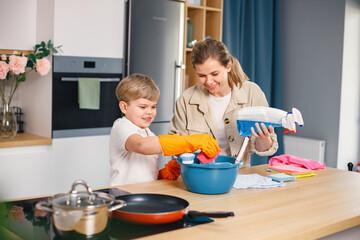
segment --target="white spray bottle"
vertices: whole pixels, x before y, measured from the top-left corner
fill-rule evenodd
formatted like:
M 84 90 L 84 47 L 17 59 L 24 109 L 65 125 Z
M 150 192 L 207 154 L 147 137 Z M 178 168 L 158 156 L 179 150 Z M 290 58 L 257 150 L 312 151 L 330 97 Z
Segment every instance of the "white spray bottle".
M 257 132 L 255 125 L 255 123 L 264 123 L 268 129 L 270 125 L 274 127 L 283 127 L 287 129 L 283 133 L 290 131 L 295 134 L 296 128 L 296 123 L 303 128 L 304 124 L 301 112 L 297 108 L 292 108 L 292 112 L 287 112 L 279 109 L 268 107 L 258 106 L 253 107 L 247 107 L 239 110 L 237 118 L 237 125 L 239 133 L 242 137 L 251 136 L 251 126 Z

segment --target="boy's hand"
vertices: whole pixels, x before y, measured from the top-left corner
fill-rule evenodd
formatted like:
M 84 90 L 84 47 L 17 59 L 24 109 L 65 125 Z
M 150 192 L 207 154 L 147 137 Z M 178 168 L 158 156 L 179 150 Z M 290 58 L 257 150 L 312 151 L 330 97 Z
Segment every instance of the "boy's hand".
M 167 156 L 180 154 L 188 152 L 194 152 L 198 149 L 201 149 L 205 155 L 211 158 L 215 157 L 220 149 L 217 142 L 214 138 L 207 134 L 203 133 L 204 134 L 198 134 L 182 136 L 176 135 L 160 135 L 159 138 L 160 145 L 164 155 Z
M 219 152 L 220 148 L 217 142 L 214 138 L 207 134 L 203 133 L 204 134 L 197 134 L 185 136 L 188 142 L 189 147 L 193 149 L 192 150 L 191 152 L 195 152 L 197 149 L 201 149 L 204 154 L 210 158 L 216 157 L 218 150 Z
M 162 179 L 176 180 L 180 175 L 181 173 L 180 166 L 181 165 L 177 163 L 176 160 L 172 160 L 165 164 L 165 167 L 159 171 L 158 178 L 159 180 Z

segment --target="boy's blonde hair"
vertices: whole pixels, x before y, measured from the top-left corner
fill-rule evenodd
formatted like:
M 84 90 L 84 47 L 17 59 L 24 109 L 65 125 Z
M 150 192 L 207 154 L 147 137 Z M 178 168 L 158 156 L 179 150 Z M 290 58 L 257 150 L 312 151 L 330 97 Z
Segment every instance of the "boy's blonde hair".
M 120 81 L 116 89 L 115 93 L 118 100 L 128 103 L 131 101 L 136 100 L 142 98 L 152 101 L 157 101 L 160 97 L 160 92 L 157 86 L 153 80 L 148 76 L 141 74 L 136 73 L 126 77 Z

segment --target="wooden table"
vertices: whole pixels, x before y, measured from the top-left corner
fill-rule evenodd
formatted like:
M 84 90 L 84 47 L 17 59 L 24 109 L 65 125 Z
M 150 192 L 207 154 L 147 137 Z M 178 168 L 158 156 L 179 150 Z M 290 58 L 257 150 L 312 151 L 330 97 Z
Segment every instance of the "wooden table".
M 188 192 L 180 179 L 173 181 L 166 180 L 119 186 L 120 189 L 134 193 L 140 193 L 147 192 L 174 195 L 190 201 L 190 210 L 207 211 L 235 211 L 235 216 L 216 220 L 211 223 L 150 236 L 144 239 L 279 239 L 314 239 L 329 235 L 352 227 L 360 225 L 360 174 L 331 168 L 317 170 L 315 177 L 302 178 L 289 182 L 283 187 L 267 189 L 252 189 L 240 190 L 232 189 L 229 193 L 220 195 L 204 195 Z M 256 167 L 240 169 L 239 174 L 246 174 L 257 173 L 264 176 L 269 174 L 266 170 L 267 165 L 254 166 Z
M 190 210 L 205 211 L 234 211 L 235 217 L 214 219 L 214 222 L 148 236 L 142 239 L 173 239 L 207 239 L 286 239 L 316 239 L 360 225 L 360 173 L 339 170 L 332 167 L 316 171 L 317 176 L 297 179 L 281 187 L 266 189 L 250 189 L 240 190 L 232 189 L 229 193 L 218 195 L 206 195 L 198 194 L 187 191 L 181 179 L 174 181 L 164 180 L 118 186 L 119 189 L 134 193 L 155 193 L 172 195 L 186 199 L 190 204 Z M 269 174 L 266 170 L 267 164 L 248 168 L 240 169 L 239 174 L 246 174 L 257 173 L 264 176 Z

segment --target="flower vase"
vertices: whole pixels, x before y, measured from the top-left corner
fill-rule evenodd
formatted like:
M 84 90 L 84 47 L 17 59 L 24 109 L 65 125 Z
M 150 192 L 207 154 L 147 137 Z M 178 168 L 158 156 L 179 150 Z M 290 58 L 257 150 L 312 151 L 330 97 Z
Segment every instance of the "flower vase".
M 9 107 L 8 103 L 4 102 L 3 103 L 3 107 L 1 108 L 0 115 L 0 137 L 3 138 L 13 138 L 16 136 L 17 132 L 17 123 L 16 116 L 14 113 L 12 108 L 10 107 Z

